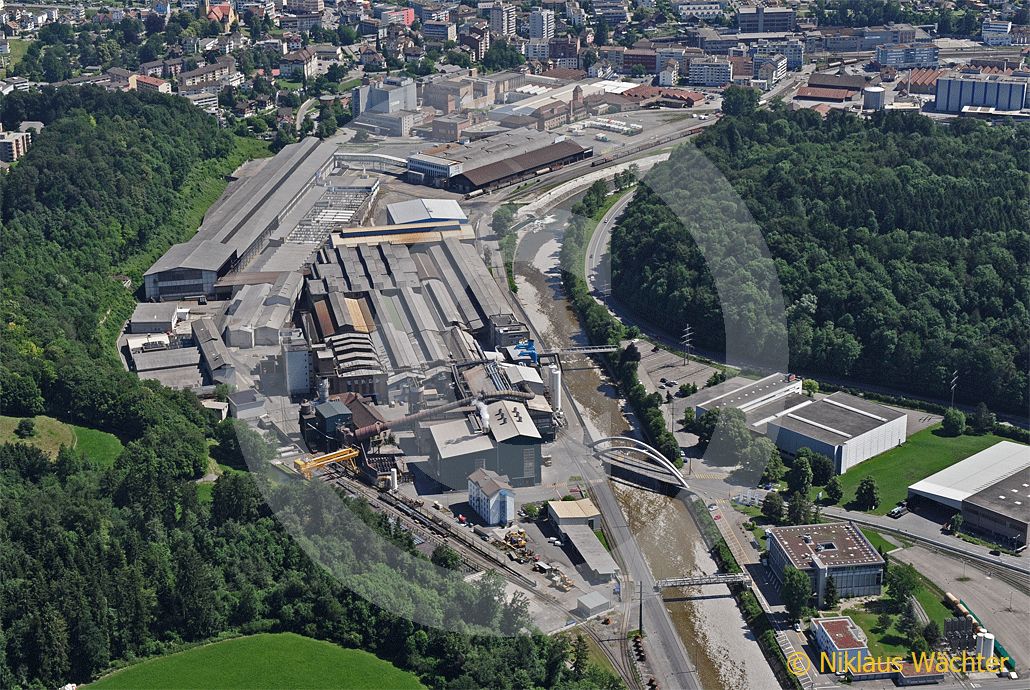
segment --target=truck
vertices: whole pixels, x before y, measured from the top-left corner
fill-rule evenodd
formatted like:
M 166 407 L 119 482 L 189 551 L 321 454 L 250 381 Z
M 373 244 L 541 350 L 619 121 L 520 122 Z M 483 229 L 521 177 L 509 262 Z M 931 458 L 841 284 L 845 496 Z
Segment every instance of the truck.
M 607 142 L 609 141 L 609 137 L 605 134 L 598 133 L 600 134 L 595 135 L 595 140 L 602 142 Z

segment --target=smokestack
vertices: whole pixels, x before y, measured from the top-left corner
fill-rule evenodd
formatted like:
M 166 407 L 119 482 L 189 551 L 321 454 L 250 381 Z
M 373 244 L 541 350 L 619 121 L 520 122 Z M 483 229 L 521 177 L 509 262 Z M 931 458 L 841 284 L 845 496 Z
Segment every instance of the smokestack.
M 484 433 L 488 432 L 490 428 L 490 422 L 488 409 L 486 404 L 482 401 L 476 401 L 475 405 L 477 409 L 483 429 Z

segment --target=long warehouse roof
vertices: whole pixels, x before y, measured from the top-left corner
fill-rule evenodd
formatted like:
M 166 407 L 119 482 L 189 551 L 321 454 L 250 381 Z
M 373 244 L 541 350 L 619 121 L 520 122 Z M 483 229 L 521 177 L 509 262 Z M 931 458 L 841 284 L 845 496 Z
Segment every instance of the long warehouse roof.
M 910 486 L 910 491 L 926 496 L 960 510 L 962 501 L 1007 478 L 1030 469 L 1030 447 L 1010 441 L 1001 441 L 996 444 Z

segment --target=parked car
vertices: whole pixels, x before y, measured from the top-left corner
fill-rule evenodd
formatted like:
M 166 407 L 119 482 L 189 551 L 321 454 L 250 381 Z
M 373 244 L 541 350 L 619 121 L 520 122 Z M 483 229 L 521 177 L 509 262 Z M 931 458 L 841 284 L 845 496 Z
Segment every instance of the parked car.
M 902 506 L 897 506 L 887 513 L 888 517 L 896 519 L 901 517 L 909 512 L 908 509 Z
M 662 377 L 661 379 L 660 377 L 660 383 L 664 384 L 668 383 L 668 381 L 666 377 Z
M 800 621 L 796 622 L 793 627 L 795 631 L 796 632 L 800 633 L 802 630 L 802 626 Z

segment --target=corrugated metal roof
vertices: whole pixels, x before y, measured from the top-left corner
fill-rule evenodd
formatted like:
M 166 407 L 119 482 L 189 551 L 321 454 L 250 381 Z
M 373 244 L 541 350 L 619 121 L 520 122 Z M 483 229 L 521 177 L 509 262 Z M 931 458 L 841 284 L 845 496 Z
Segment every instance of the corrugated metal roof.
M 568 140 L 542 147 L 526 153 L 466 171 L 456 177 L 463 177 L 476 187 L 482 187 L 502 179 L 525 172 L 542 168 L 560 160 L 583 153 L 586 149 L 573 141 Z

